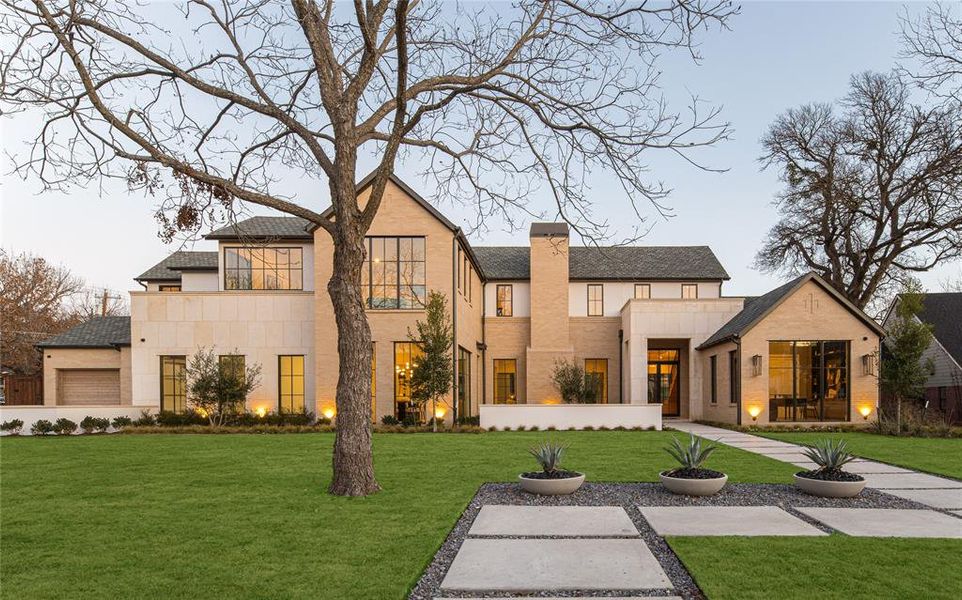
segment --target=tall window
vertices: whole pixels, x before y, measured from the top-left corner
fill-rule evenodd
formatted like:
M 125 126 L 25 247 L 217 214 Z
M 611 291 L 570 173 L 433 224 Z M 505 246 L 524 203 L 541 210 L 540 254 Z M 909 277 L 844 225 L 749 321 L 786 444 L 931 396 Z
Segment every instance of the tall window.
M 160 356 L 161 384 L 161 410 L 167 412 L 183 413 L 186 408 L 186 356 Z
M 698 288 L 697 284 L 682 284 L 681 289 L 681 295 L 682 299 L 698 299 Z
M 304 355 L 281 355 L 278 357 L 279 363 L 279 390 L 278 413 L 301 413 L 305 411 L 304 370 Z
M 604 301 L 603 296 L 603 284 L 589 284 L 587 287 L 587 316 L 603 316 L 603 305 Z
M 278 247 L 258 248 L 227 247 L 224 251 L 225 268 L 224 273 L 224 287 L 228 290 L 303 290 L 302 248 L 282 248 Z
M 711 404 L 717 404 L 717 356 L 713 355 L 710 358 L 710 400 Z
M 369 237 L 364 240 L 367 247 L 366 258 L 362 268 L 362 292 L 366 306 L 370 309 L 422 309 L 426 301 L 425 256 L 425 237 Z
M 471 353 L 465 349 L 459 346 L 458 351 L 458 417 L 465 417 L 470 416 L 471 412 Z
M 736 351 L 733 350 L 728 352 L 729 380 L 729 398 L 731 404 L 736 404 L 738 401 L 738 387 L 740 379 Z
M 849 385 L 848 372 L 849 354 L 848 341 L 771 341 L 769 345 L 769 370 L 770 414 L 772 421 L 849 421 Z
M 423 354 L 421 347 L 412 342 L 394 342 L 395 356 L 394 360 L 395 368 L 395 416 L 402 421 L 408 421 L 421 422 L 421 415 L 418 406 L 412 402 L 411 393 L 411 379 L 413 371 Z
M 585 374 L 586 380 L 592 392 L 592 398 L 595 403 L 608 403 L 608 363 L 607 359 L 585 359 Z
M 505 317 L 509 317 L 513 315 L 513 286 L 509 284 L 500 284 L 496 286 L 496 312 L 497 316 Z
M 515 359 L 494 359 L 494 404 L 514 404 L 517 402 L 516 387 L 517 363 Z
M 634 289 L 634 299 L 650 299 L 651 295 L 651 288 L 650 284 L 635 284 Z

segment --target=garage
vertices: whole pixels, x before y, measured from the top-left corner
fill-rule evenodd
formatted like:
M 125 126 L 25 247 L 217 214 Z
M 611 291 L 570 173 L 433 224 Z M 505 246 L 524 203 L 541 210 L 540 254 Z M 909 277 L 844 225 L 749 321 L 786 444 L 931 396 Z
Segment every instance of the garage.
M 121 397 L 120 386 L 120 369 L 60 369 L 58 373 L 58 404 L 71 406 L 84 405 L 119 405 Z

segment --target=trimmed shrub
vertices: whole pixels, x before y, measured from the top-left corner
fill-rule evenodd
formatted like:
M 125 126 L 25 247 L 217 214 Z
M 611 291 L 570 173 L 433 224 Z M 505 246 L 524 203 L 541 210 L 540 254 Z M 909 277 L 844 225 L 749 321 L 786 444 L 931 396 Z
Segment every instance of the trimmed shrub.
M 457 420 L 457 425 L 470 426 L 480 426 L 480 416 L 459 416 Z
M 24 424 L 22 420 L 18 419 L 11 419 L 13 420 L 6 421 L 0 424 L 0 431 L 8 432 L 11 435 L 19 435 L 22 429 Z
M 77 423 L 67 418 L 61 417 L 53 424 L 53 430 L 60 435 L 69 435 L 77 430 Z
M 80 427 L 84 433 L 90 434 L 93 433 L 106 431 L 110 424 L 109 418 L 99 418 L 90 416 L 86 416 L 80 423 Z
M 155 421 L 157 425 L 170 427 L 173 426 L 198 425 L 207 424 L 208 420 L 202 417 L 195 412 L 176 413 L 168 411 L 160 411 L 156 417 Z
M 34 423 L 31 427 L 31 433 L 35 435 L 48 435 L 54 431 L 54 425 L 48 420 L 44 419 L 40 419 Z
M 121 430 L 132 425 L 132 418 L 125 416 L 117 416 L 112 421 L 112 425 L 115 430 Z
M 388 426 L 395 426 L 400 424 L 399 420 L 393 415 L 388 414 L 383 416 L 381 420 L 381 424 Z
M 133 421 L 132 424 L 139 427 L 145 427 L 154 426 L 156 423 L 156 419 L 151 413 L 146 410 L 142 410 L 140 417 Z

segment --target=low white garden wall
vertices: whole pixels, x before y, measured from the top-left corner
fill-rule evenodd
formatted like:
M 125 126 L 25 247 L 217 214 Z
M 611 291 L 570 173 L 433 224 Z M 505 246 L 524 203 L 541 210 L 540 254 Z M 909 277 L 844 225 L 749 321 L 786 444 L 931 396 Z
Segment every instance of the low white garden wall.
M 610 428 L 620 427 L 631 428 L 636 427 L 662 429 L 662 404 L 513 404 L 480 405 L 480 427 L 502 429 L 508 427 L 512 429 L 536 427 L 542 430 L 551 427 L 561 430 L 605 427 Z
M 112 419 L 119 416 L 126 416 L 136 420 L 144 409 L 152 413 L 156 413 L 156 406 L 31 406 L 27 406 L 0 406 L 0 423 L 15 419 L 23 420 L 23 427 L 20 435 L 31 435 L 30 428 L 37 420 L 46 419 L 52 423 L 61 418 L 66 418 L 79 424 L 83 418 L 87 416 Z M 77 432 L 80 432 L 79 426 Z

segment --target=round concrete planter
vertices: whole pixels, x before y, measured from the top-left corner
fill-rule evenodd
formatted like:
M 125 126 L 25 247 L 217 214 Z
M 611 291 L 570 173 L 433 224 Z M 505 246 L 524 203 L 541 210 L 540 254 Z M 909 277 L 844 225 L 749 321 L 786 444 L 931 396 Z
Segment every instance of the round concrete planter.
M 585 474 L 580 474 L 576 477 L 572 477 L 560 479 L 541 479 L 527 478 L 522 475 L 518 476 L 522 489 L 527 492 L 542 495 L 567 495 L 573 493 L 579 489 L 585 481 Z
M 665 475 L 665 472 L 661 472 L 660 477 L 662 484 L 670 491 L 676 494 L 695 496 L 709 496 L 717 493 L 724 487 L 728 480 L 728 476 L 724 474 L 721 478 L 708 479 L 694 479 L 678 478 Z
M 836 481 L 820 480 L 801 477 L 796 474 L 794 477 L 796 487 L 804 492 L 814 496 L 837 498 L 847 498 L 857 496 L 866 485 L 866 480 L 858 481 Z

